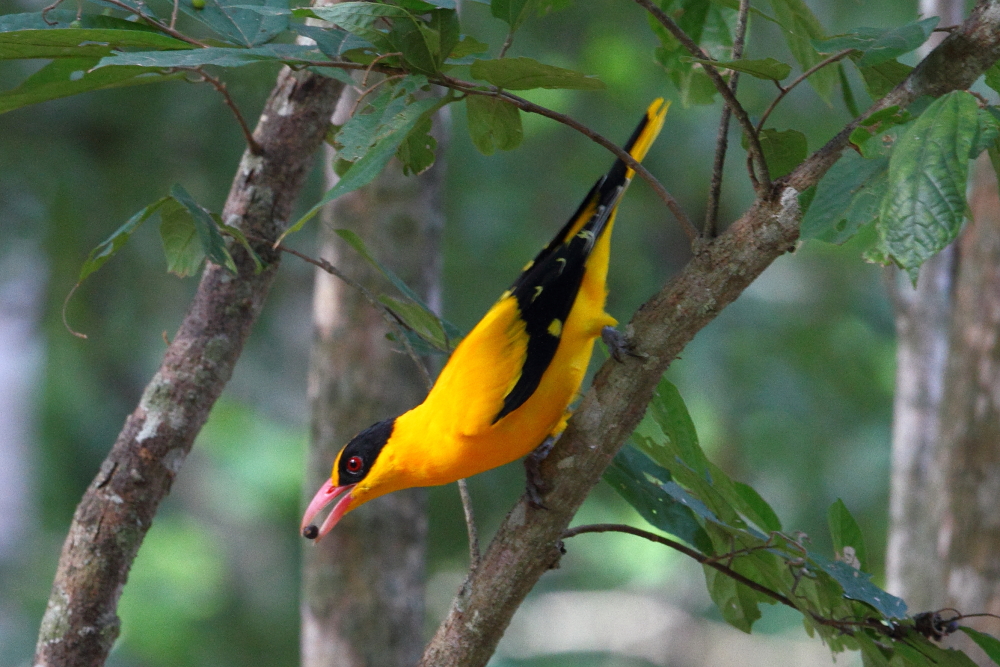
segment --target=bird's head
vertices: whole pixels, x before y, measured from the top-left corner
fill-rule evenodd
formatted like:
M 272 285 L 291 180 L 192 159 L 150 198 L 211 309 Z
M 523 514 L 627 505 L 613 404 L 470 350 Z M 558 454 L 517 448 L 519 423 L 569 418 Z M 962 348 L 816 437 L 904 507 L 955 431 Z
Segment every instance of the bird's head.
M 359 433 L 341 450 L 334 461 L 331 479 L 327 480 L 312 499 L 304 515 L 301 526 L 302 535 L 309 539 L 318 540 L 328 533 L 346 513 L 368 501 L 396 489 L 390 481 L 392 468 L 379 457 L 394 431 L 395 419 L 390 419 L 376 424 Z M 327 517 L 318 528 L 313 521 L 323 508 L 336 500 L 337 502 Z

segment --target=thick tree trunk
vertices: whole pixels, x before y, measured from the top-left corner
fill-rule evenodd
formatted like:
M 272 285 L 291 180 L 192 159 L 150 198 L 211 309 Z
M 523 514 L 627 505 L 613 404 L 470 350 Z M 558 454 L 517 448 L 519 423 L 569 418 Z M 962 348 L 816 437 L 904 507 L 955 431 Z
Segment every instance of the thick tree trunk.
M 314 154 L 321 143 L 343 84 L 308 72 L 294 73 L 286 69 L 280 75 L 253 136 L 263 149 L 260 155 L 244 153 L 221 217 L 254 239 L 255 249 L 268 266 L 258 274 L 246 253 L 234 245 L 238 277 L 209 262 L 193 301 L 159 368 L 78 506 L 64 544 L 48 605 L 42 621 L 33 664 L 38 667 L 98 667 L 103 664 L 119 632 L 117 605 L 130 568 L 161 500 L 168 491 L 216 399 L 229 379 L 249 333 L 260 312 L 278 267 L 278 255 L 270 246 L 288 219 Z
M 423 644 L 424 577 L 426 531 L 425 490 L 411 489 L 387 495 L 350 512 L 317 546 L 307 545 L 304 558 L 302 616 L 302 664 L 306 667 L 409 667 L 418 661 Z M 359 292 L 321 270 L 317 272 L 314 306 L 314 339 L 309 389 L 312 412 L 312 445 L 309 453 L 306 492 L 309 497 L 328 476 L 336 453 L 353 435 L 375 422 L 399 414 L 419 403 L 428 390 L 422 375 L 409 357 L 393 350 L 384 320 Z M 439 302 L 441 212 L 440 189 L 443 170 L 440 162 L 420 176 L 403 176 L 398 165 L 393 163 L 372 184 L 336 200 L 325 212 L 319 253 L 376 294 L 393 289 L 332 231 L 344 227 L 357 233 L 376 256 L 430 303 Z M 344 123 L 356 97 L 344 95 L 334 123 Z

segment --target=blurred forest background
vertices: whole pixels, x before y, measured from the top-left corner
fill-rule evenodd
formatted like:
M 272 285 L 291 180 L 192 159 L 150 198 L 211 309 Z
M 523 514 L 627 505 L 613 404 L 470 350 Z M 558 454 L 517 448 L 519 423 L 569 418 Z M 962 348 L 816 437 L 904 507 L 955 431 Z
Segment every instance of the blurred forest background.
M 149 226 L 75 295 L 68 309 L 69 323 L 89 338 L 77 339 L 62 325 L 60 309 L 87 253 L 134 213 L 179 182 L 207 207 L 220 209 L 244 144 L 229 110 L 211 87 L 177 82 L 95 93 L 4 114 L 0 157 L 0 665 L 28 665 L 59 552 L 73 509 L 158 364 L 197 283 L 166 274 L 159 235 Z M 776 509 L 786 527 L 813 535 L 816 549 L 827 550 L 826 507 L 841 497 L 863 526 L 876 565 L 885 551 L 894 357 L 893 320 L 879 268 L 862 263 L 856 249 L 811 242 L 779 260 L 737 301 L 700 334 L 668 372 L 691 408 L 706 452 L 735 478 L 753 484 Z M 307 428 L 306 384 L 313 268 L 287 257 L 260 324 L 141 550 L 121 601 L 122 636 L 109 664 L 123 666 L 297 665 L 300 549 L 308 547 L 298 534 Z M 560 568 L 546 575 L 520 611 L 491 665 L 515 667 L 669 664 L 683 664 L 684 645 L 703 643 L 705 665 L 830 661 L 820 641 L 808 642 L 795 613 L 769 608 L 752 639 L 722 624 L 706 593 L 700 567 L 677 554 L 627 535 L 575 538 Z M 469 142 L 462 109 L 455 109 L 447 153 L 444 315 L 467 331 L 569 214 L 612 158 L 584 137 L 542 117 L 525 115 L 525 143 L 516 151 L 484 158 Z M 609 85 L 604 92 L 536 91 L 527 97 L 578 119 L 614 140 L 623 141 L 652 97 L 678 95 L 652 57 L 656 42 L 640 6 L 618 0 L 589 0 L 527 23 L 510 52 L 596 74 Z M 688 258 L 687 245 L 674 219 L 639 179 L 623 203 L 613 245 L 609 311 L 623 321 Z M 662 136 L 645 163 L 696 219 L 702 218 L 720 109 L 674 103 Z M 458 490 L 452 485 L 431 490 L 427 629 L 435 628 L 464 576 L 468 554 Z M 833 34 L 858 26 L 890 27 L 916 18 L 916 2 L 842 0 L 809 4 Z M 775 111 L 773 125 L 808 127 L 810 150 L 817 148 L 850 118 L 839 100 L 830 106 L 802 85 Z M 485 540 L 524 488 L 522 467 L 516 463 L 469 480 Z M 228 85 L 247 118 L 255 119 L 274 80 L 275 67 L 231 70 Z M 735 129 L 720 219 L 730 221 L 752 200 Z M 577 522 L 643 522 L 624 501 L 602 484 L 584 505 Z M 465 4 L 467 30 L 500 45 L 506 31 L 483 4 Z M 783 43 L 766 21 L 752 21 L 749 58 L 764 58 Z M 776 93 L 770 83 L 743 77 L 740 95 L 757 115 Z M 7 62 L 0 70 L 0 88 L 11 89 L 38 63 Z M 0 13 L 38 11 L 45 2 L 0 0 Z M 312 253 L 315 227 L 292 237 L 291 245 Z M 308 207 L 322 192 L 319 167 L 300 206 Z

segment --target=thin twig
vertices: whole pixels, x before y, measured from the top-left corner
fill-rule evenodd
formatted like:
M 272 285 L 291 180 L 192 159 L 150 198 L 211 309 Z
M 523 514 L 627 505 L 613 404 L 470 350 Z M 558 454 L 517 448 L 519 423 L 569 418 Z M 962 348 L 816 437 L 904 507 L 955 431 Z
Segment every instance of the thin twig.
M 107 2 L 137 16 L 151 25 L 176 39 L 180 40 L 199 47 L 206 48 L 208 45 L 193 38 L 189 37 L 139 10 L 119 0 L 104 0 Z
M 477 530 L 472 506 L 471 497 L 469 493 L 466 479 L 459 479 L 457 483 L 462 501 L 469 541 L 470 561 L 470 576 L 478 567 L 481 560 L 481 556 Z
M 176 20 L 178 15 L 179 5 L 179 0 L 173 0 L 173 7 L 169 27 L 172 29 L 174 29 L 176 25 Z
M 818 70 L 826 66 L 842 59 L 851 53 L 854 49 L 847 49 L 832 55 L 805 71 L 790 84 L 786 88 L 775 82 L 780 91 L 778 95 L 771 103 L 762 115 L 756 126 L 756 131 L 759 133 L 768 117 L 780 101 L 793 89 Z
M 752 589 L 765 595 L 787 606 L 797 609 L 799 608 L 787 597 L 752 580 L 724 565 L 715 561 L 696 550 L 673 540 L 661 536 L 654 533 L 622 524 L 593 524 L 575 527 L 567 530 L 561 535 L 563 539 L 586 533 L 621 532 L 637 536 L 672 548 L 690 557 L 700 563 L 717 570 Z
M 375 68 L 375 71 L 379 71 L 376 67 L 381 61 L 390 57 L 400 56 L 404 55 L 400 52 L 393 52 L 379 55 L 375 58 L 365 68 L 365 73 L 362 79 L 361 84 L 362 86 L 366 86 L 370 74 Z
M 358 99 L 355 102 L 348 116 L 353 116 L 359 107 L 364 98 L 380 86 L 390 81 L 405 77 L 407 73 L 398 74 L 387 76 L 359 93 Z M 368 74 L 366 71 L 365 81 L 367 81 Z
M 659 181 L 644 167 L 618 145 L 570 117 L 526 100 L 507 91 L 495 90 L 483 90 L 476 88 L 474 84 L 443 75 L 434 82 L 468 94 L 500 98 L 527 112 L 538 114 L 569 126 L 608 150 L 625 163 L 647 182 L 664 202 L 680 223 L 684 232 L 693 243 L 698 237 L 698 232 L 680 205 Z
M 194 67 L 192 68 L 174 68 L 183 71 L 190 71 L 199 75 L 203 81 L 212 85 L 223 97 L 226 103 L 234 114 L 243 134 L 249 150 L 251 154 L 258 156 L 263 154 L 263 149 L 259 143 L 254 139 L 253 134 L 236 104 L 229 94 L 226 87 L 225 83 L 209 74 L 201 67 Z
M 338 278 L 350 286 L 358 290 L 369 303 L 378 311 L 393 330 L 409 356 L 419 369 L 428 388 L 432 387 L 433 381 L 426 367 L 422 362 L 411 345 L 398 319 L 365 287 L 342 272 L 326 260 L 322 258 L 316 259 L 279 243 L 274 247 L 279 250 L 293 255 L 309 263 Z
M 728 104 L 724 104 L 718 130 L 716 150 L 708 200 L 706 208 L 706 217 L 702 235 L 708 240 L 716 236 L 718 225 L 718 217 L 722 182 L 725 160 L 728 147 L 728 134 L 732 110 Z M 743 53 L 747 28 L 749 7 L 749 0 L 741 0 L 736 23 L 736 33 L 731 55 L 731 60 L 737 60 L 741 58 Z M 735 97 L 739 80 L 739 71 L 733 71 L 730 80 L 729 87 Z
M 714 238 L 717 232 L 719 207 L 723 172 L 728 145 L 728 133 L 732 112 L 728 105 L 724 103 L 717 134 L 717 142 L 709 195 L 706 210 L 706 216 L 703 234 L 705 238 Z M 738 60 L 742 55 L 744 44 L 747 21 L 747 13 L 749 6 L 749 0 L 741 0 L 736 27 L 736 36 L 731 54 L 731 60 Z M 739 79 L 739 71 L 733 71 L 730 77 L 729 89 L 736 95 Z
M 771 196 L 772 185 L 770 176 L 757 133 L 746 111 L 738 101 L 716 67 L 710 64 L 702 63 L 704 69 L 725 101 L 729 105 L 748 138 L 749 151 L 756 166 L 756 174 L 751 172 L 750 176 L 758 196 L 765 199 Z M 714 60 L 711 56 L 699 47 L 668 15 L 650 0 L 635 0 L 635 2 L 644 8 L 686 48 L 692 55 L 701 60 Z

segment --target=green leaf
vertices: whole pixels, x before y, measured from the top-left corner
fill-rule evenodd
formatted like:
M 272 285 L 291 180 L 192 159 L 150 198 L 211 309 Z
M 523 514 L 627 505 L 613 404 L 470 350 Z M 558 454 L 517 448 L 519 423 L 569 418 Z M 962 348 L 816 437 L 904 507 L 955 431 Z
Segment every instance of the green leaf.
M 666 443 L 660 443 L 656 449 L 645 449 L 654 459 L 669 469 L 674 453 L 689 468 L 702 478 L 709 479 L 710 463 L 699 446 L 696 429 L 680 394 L 675 386 L 664 377 L 658 385 L 648 409 L 649 413 L 666 438 Z
M 36 72 L 15 88 L 0 93 L 0 113 L 37 103 L 91 91 L 110 88 L 161 82 L 181 75 L 160 75 L 139 67 L 119 67 L 94 70 L 94 66 L 98 63 L 98 58 L 62 58 L 53 61 Z
M 857 61 L 858 67 L 868 67 L 895 59 L 918 48 L 929 38 L 939 21 L 939 17 L 931 17 L 891 29 L 859 28 L 849 33 L 838 35 L 826 40 L 816 40 L 812 43 L 817 49 L 825 53 L 832 53 L 848 49 L 855 49 L 861 53 Z
M 218 215 L 213 213 L 212 216 L 221 232 L 234 238 L 245 250 L 255 265 L 255 274 L 259 274 L 264 269 L 264 263 L 249 242 L 241 230 L 234 226 L 225 224 Z
M 736 491 L 744 501 L 746 507 L 752 509 L 752 513 L 747 513 L 748 517 L 759 527 L 767 532 L 778 532 L 782 530 L 780 519 L 773 509 L 753 487 L 734 480 L 733 484 Z
M 846 69 L 843 62 L 838 62 L 836 66 L 841 88 L 843 101 L 848 112 L 851 117 L 857 117 L 860 113 L 855 100 L 852 88 L 846 74 Z
M 966 626 L 959 626 L 959 629 L 973 640 L 987 655 L 995 664 L 1000 664 L 1000 640 L 990 635 Z
M 765 129 L 760 132 L 759 141 L 772 178 L 779 178 L 789 173 L 807 157 L 807 143 L 805 135 L 795 130 L 780 131 L 772 129 Z M 749 145 L 743 134 L 744 149 Z
M 531 14 L 536 8 L 537 0 L 492 0 L 491 4 L 491 12 L 494 17 L 504 21 L 509 25 L 510 32 L 516 31 Z
M 169 197 L 164 197 L 147 206 L 134 215 L 109 237 L 91 251 L 81 268 L 78 283 L 82 282 L 91 274 L 97 270 L 116 253 L 129 239 L 139 226 L 168 201 Z
M 471 67 L 471 74 L 473 78 L 486 81 L 500 88 L 511 90 L 526 90 L 539 88 L 552 89 L 566 89 L 597 90 L 605 88 L 604 83 L 592 76 L 571 70 L 544 64 L 530 58 L 519 57 L 488 60 L 476 60 Z
M 190 44 L 159 33 L 140 30 L 72 28 L 68 29 L 24 30 L 9 32 L 0 32 L 0 59 L 49 58 L 73 58 L 100 57 L 110 54 L 114 49 L 133 48 L 156 50 L 191 49 Z
M 786 43 L 793 56 L 804 72 L 820 62 L 825 58 L 812 46 L 812 40 L 824 38 L 822 26 L 803 0 L 770 0 L 776 19 L 782 27 Z M 828 66 L 812 74 L 808 80 L 811 85 L 824 100 L 829 101 L 833 88 L 837 81 L 837 72 Z
M 201 0 L 197 8 L 192 4 L 192 0 L 178 0 L 178 6 L 184 13 L 205 25 L 227 41 L 248 47 L 254 47 L 267 43 L 289 28 L 288 0 Z
M 414 20 L 410 13 L 401 7 L 385 4 L 369 2 L 342 2 L 327 6 L 318 6 L 295 11 L 295 15 L 310 15 L 335 24 L 347 31 L 368 41 L 383 53 L 391 50 L 391 42 L 386 32 L 377 26 L 382 19 L 399 19 L 412 22 Z
M 887 156 L 866 159 L 853 151 L 845 151 L 844 155 L 824 176 L 818 185 L 816 194 L 803 218 L 800 237 L 804 239 L 817 239 L 828 243 L 841 244 L 853 237 L 863 225 L 870 223 L 877 217 L 881 203 L 887 190 L 889 160 Z
M 237 275 L 238 271 L 215 221 L 207 211 L 195 202 L 188 192 L 179 183 L 171 187 L 171 196 L 190 213 L 192 222 L 195 228 L 204 254 L 214 263 L 229 270 L 233 274 Z
M 911 121 L 914 117 L 909 111 L 901 110 L 895 105 L 874 113 L 862 120 L 858 127 L 853 130 L 850 136 L 850 142 L 858 148 L 863 156 L 868 159 L 890 155 L 892 147 L 898 137 L 898 132 L 887 133 L 888 130 Z
M 837 499 L 828 509 L 828 522 L 835 554 L 837 560 L 847 563 L 858 569 L 865 570 L 868 563 L 863 534 L 858 524 L 841 499 Z
M 725 68 L 746 73 L 760 79 L 778 81 L 785 79 L 791 73 L 791 66 L 769 57 L 764 59 L 752 60 L 746 59 L 723 61 L 716 61 L 693 58 L 689 60 L 705 65 L 712 65 L 718 68 Z
M 914 68 L 900 63 L 894 60 L 890 60 L 874 66 L 859 68 L 867 91 L 873 100 L 879 100 L 887 94 L 906 78 Z
M 161 219 L 160 234 L 167 262 L 167 271 L 183 278 L 195 274 L 199 269 L 205 257 L 193 220 L 189 211 L 172 197 L 161 207 L 160 214 Z
M 435 314 L 427 310 L 419 304 L 412 301 L 403 301 L 387 295 L 379 295 L 378 300 L 393 312 L 404 326 L 415 333 L 432 346 L 442 351 L 449 351 L 448 341 L 443 328 L 439 319 Z
M 102 59 L 96 68 L 111 66 L 138 66 L 150 68 L 197 67 L 208 65 L 231 68 L 268 61 L 289 62 L 322 60 L 321 52 L 315 46 L 292 44 L 275 44 L 259 47 L 249 48 L 212 47 L 179 51 L 156 52 L 150 51 L 116 53 Z
M 904 601 L 882 590 L 870 582 L 871 574 L 859 571 L 846 563 L 839 561 L 831 561 L 810 551 L 809 557 L 840 584 L 846 598 L 863 602 L 871 606 L 885 617 L 899 619 L 906 618 L 906 605 Z
M 1000 119 L 987 109 L 978 109 L 978 118 L 979 121 L 976 134 L 973 140 L 969 156 L 970 161 L 976 159 L 980 153 L 996 144 L 1000 130 Z
M 496 149 L 511 150 L 520 145 L 523 137 L 519 108 L 499 98 L 471 95 L 466 99 L 468 129 L 474 145 L 483 155 L 491 155 Z
M 432 74 L 438 71 L 459 40 L 459 26 L 456 12 L 452 10 L 436 9 L 431 12 L 428 23 L 416 20 L 408 20 L 394 21 L 389 37 L 393 50 L 403 53 L 403 58 L 414 70 L 428 74 Z
M 984 74 L 986 85 L 998 93 L 1000 93 L 1000 60 L 991 66 Z
M 710 596 L 721 612 L 724 620 L 735 627 L 749 634 L 755 621 L 762 617 L 758 605 L 760 599 L 758 594 L 732 578 L 708 566 L 704 566 L 706 582 Z
M 316 46 L 325 55 L 331 59 L 338 59 L 347 51 L 363 47 L 373 48 L 369 42 L 347 32 L 333 28 L 323 28 L 313 25 L 295 23 L 290 26 L 295 32 L 316 42 Z
M 397 150 L 396 155 L 401 164 L 403 173 L 416 175 L 424 172 L 434 164 L 437 141 L 430 133 L 432 126 L 432 121 L 430 117 L 426 118 L 411 131 Z
M 972 94 L 962 91 L 953 91 L 934 101 L 923 114 L 902 133 L 893 151 L 889 166 L 887 191 L 879 211 L 879 231 L 882 248 L 915 282 L 920 265 L 947 245 L 956 237 L 961 227 L 966 209 L 965 192 L 967 182 L 969 157 L 979 126 L 978 104 Z
M 321 200 L 316 204 L 282 234 L 279 241 L 286 236 L 299 230 L 309 220 L 316 215 L 325 204 L 372 181 L 385 167 L 410 133 L 421 121 L 424 116 L 431 114 L 449 101 L 448 97 L 418 99 L 408 104 L 381 126 L 385 131 L 380 130 L 365 153 L 355 161 L 340 178 L 336 185 L 325 193 Z
M 663 490 L 662 485 L 671 481 L 671 474 L 634 447 L 628 444 L 620 450 L 604 473 L 603 480 L 613 488 L 653 526 L 677 537 L 705 553 L 712 553 L 712 543 L 689 506 L 677 500 Z
M 463 35 L 460 40 L 453 48 L 449 55 L 449 59 L 458 60 L 477 54 L 486 52 L 489 48 L 488 44 L 479 41 L 472 37 L 467 35 Z M 466 64 L 472 64 L 472 61 Z

